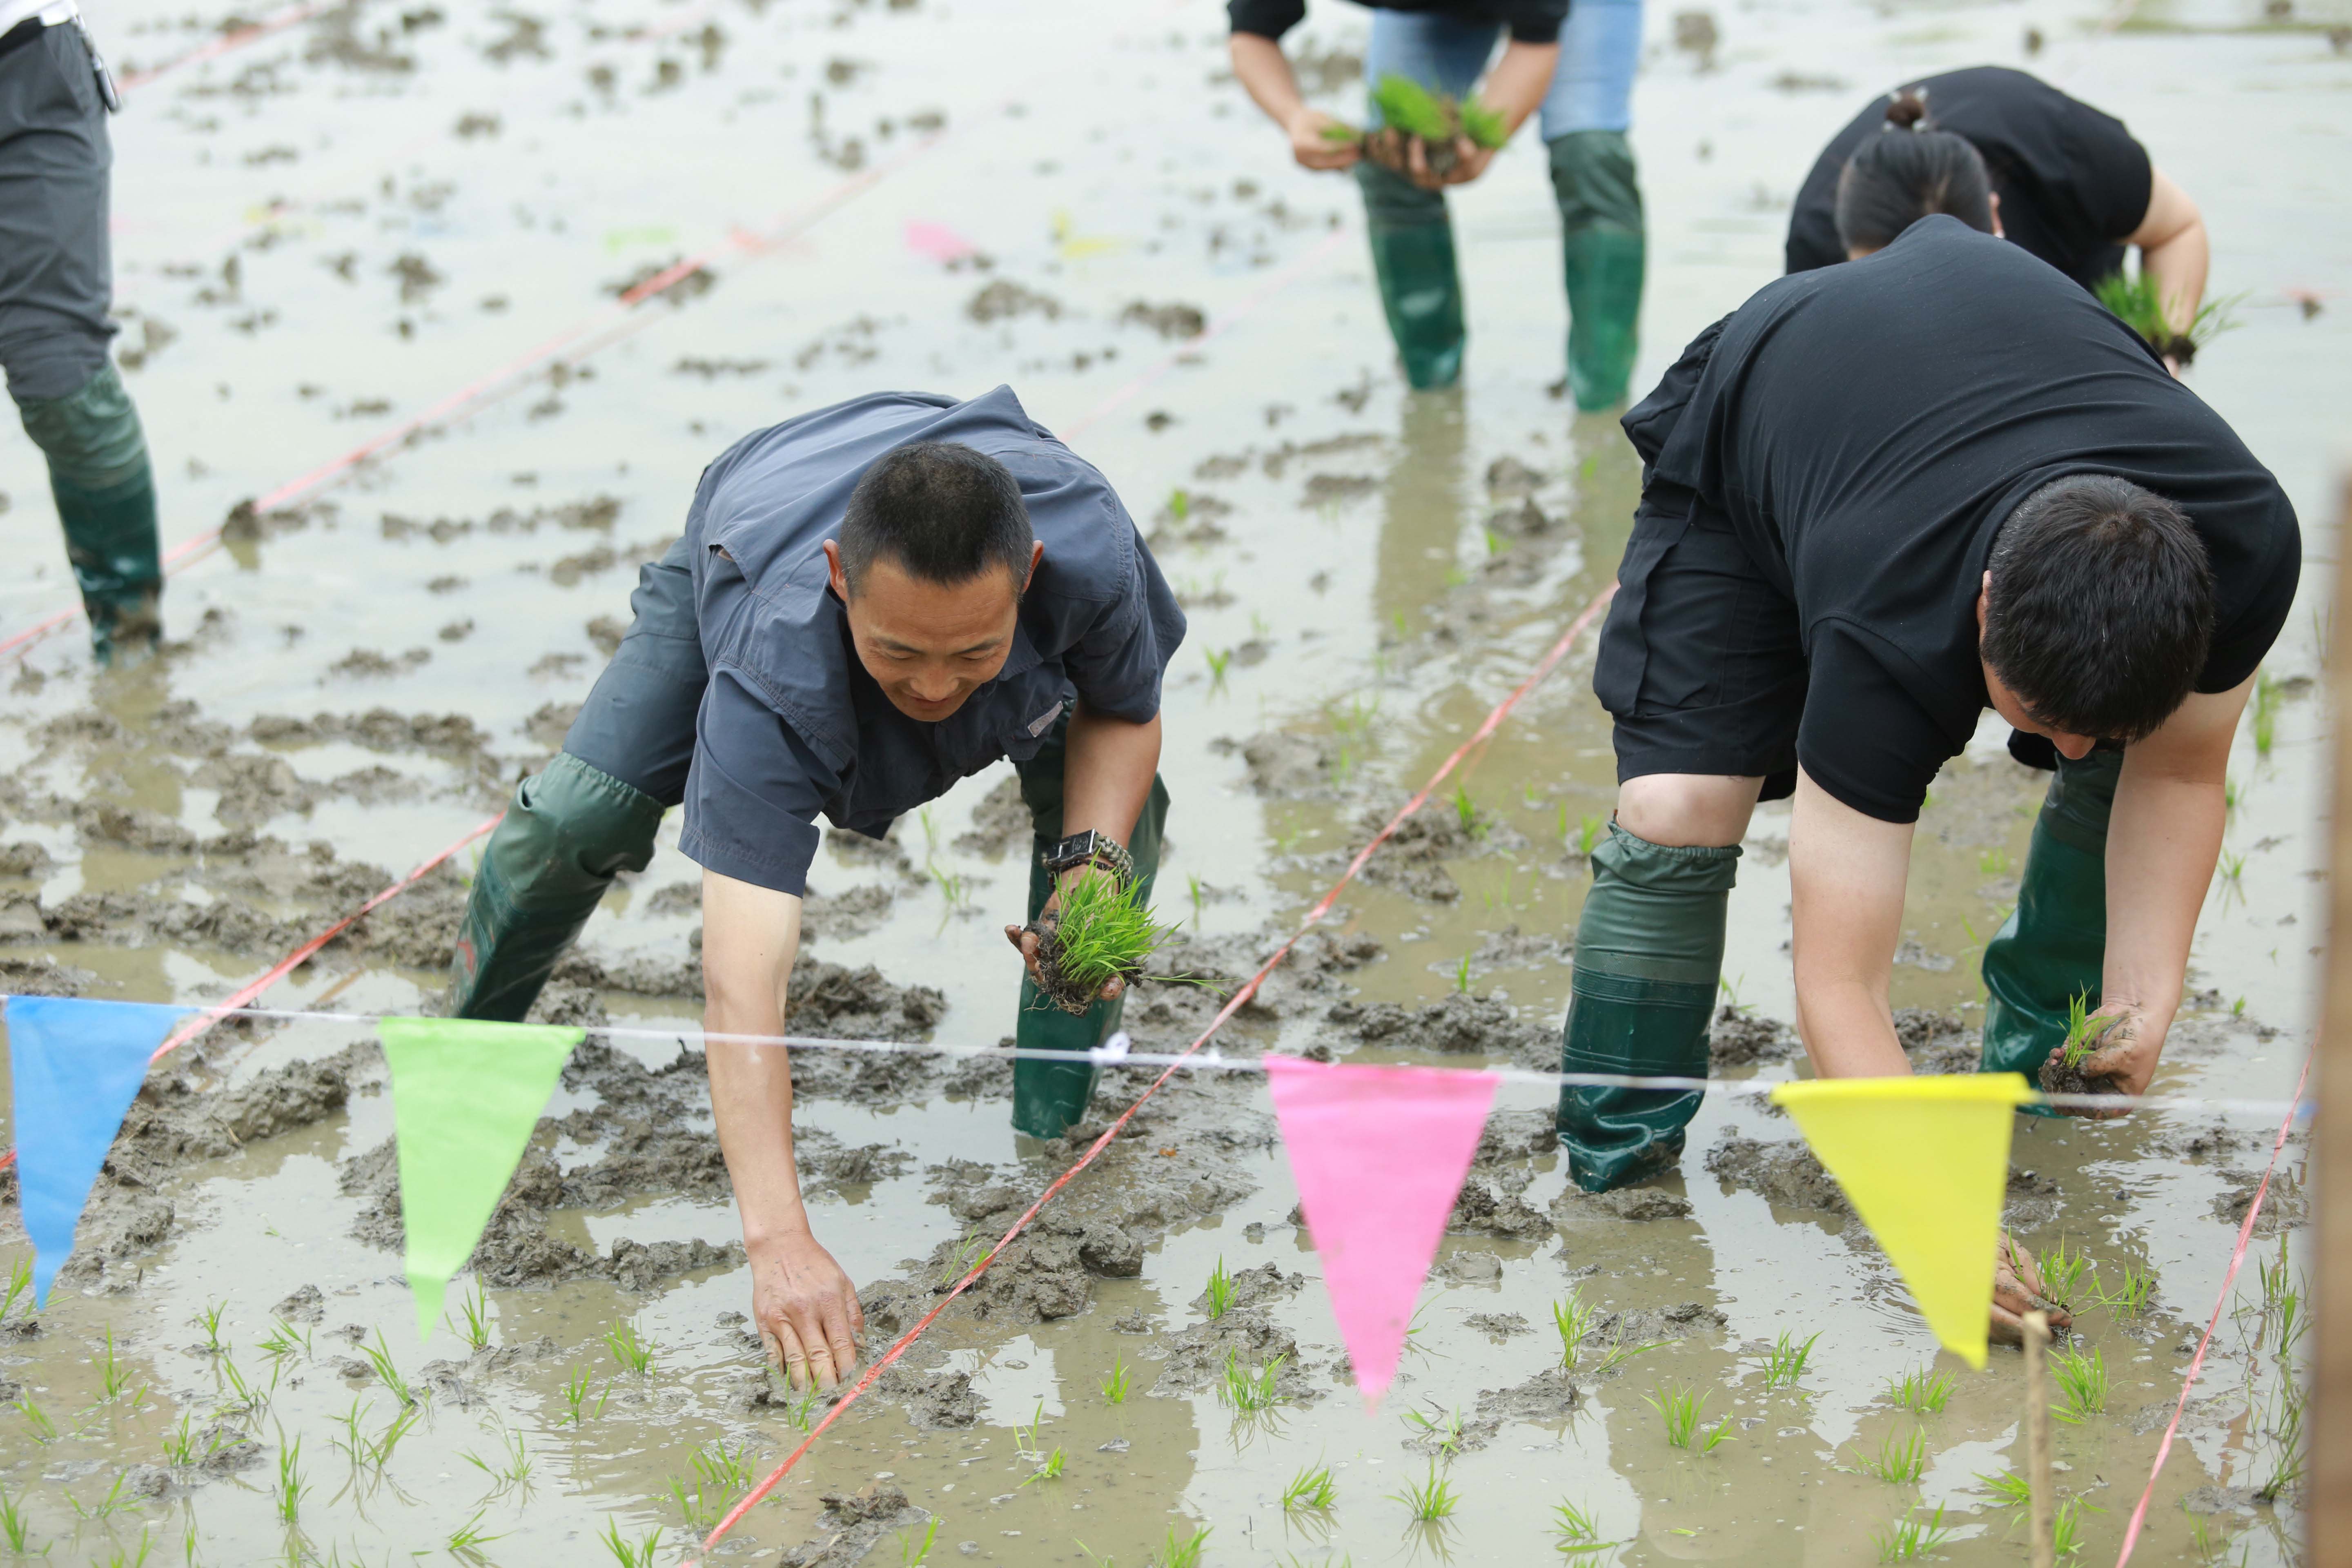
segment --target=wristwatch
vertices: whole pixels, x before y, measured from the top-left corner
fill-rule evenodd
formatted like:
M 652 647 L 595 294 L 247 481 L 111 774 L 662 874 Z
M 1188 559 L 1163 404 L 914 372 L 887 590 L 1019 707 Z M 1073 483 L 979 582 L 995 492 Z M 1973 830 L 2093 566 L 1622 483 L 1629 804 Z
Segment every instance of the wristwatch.
M 1113 838 L 1092 829 L 1063 838 L 1041 854 L 1041 864 L 1055 877 L 1076 867 L 1091 862 L 1110 870 L 1123 890 L 1136 880 L 1132 858 L 1127 848 Z

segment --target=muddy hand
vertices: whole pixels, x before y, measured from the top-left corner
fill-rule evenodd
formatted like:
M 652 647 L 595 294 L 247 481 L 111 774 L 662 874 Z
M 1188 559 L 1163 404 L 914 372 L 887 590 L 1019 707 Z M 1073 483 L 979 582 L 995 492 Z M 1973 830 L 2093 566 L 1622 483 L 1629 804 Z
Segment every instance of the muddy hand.
M 1995 1342 L 2018 1345 L 2023 1342 L 2022 1315 L 2038 1308 L 2048 1312 L 2053 1331 L 2071 1327 L 2071 1315 L 2064 1306 L 2051 1300 L 2033 1258 L 2004 1233 L 1996 1249 L 1996 1262 L 1990 1313 L 1990 1339 Z
M 2082 1060 L 2080 1070 L 2087 1079 L 2105 1079 L 2118 1093 L 2137 1096 L 2146 1092 L 2159 1062 L 2163 1036 L 2145 1027 L 2137 1010 L 2119 1005 L 2099 1010 L 2116 1018 L 2101 1038 L 2099 1047 Z M 2127 1114 L 2128 1107 L 2113 1110 L 2074 1112 L 2095 1119 L 2113 1119 Z
M 796 1232 L 752 1247 L 751 1259 L 754 1273 L 754 1320 L 770 1362 L 784 1372 L 789 1385 L 797 1388 L 830 1388 L 845 1379 L 859 1364 L 858 1339 L 864 1330 L 862 1309 L 851 1282 L 829 1253 L 807 1232 Z
M 1038 957 L 1042 939 L 1040 931 L 1034 928 L 1008 925 L 1003 929 L 1008 940 L 1022 955 L 1024 966 L 1031 979 L 1042 990 L 1047 989 L 1047 983 L 1039 966 Z M 1115 976 L 1102 986 L 1097 996 L 1103 1000 L 1114 1000 L 1122 995 L 1125 989 L 1125 978 Z

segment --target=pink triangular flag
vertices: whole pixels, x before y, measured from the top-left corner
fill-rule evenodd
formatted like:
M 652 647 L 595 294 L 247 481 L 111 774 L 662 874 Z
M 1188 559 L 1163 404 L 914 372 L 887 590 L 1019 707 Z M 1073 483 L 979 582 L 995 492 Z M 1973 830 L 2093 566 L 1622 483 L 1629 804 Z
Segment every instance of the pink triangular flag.
M 940 224 L 918 220 L 906 223 L 904 233 L 908 247 L 920 256 L 945 264 L 964 259 L 977 254 L 977 247 L 970 241 L 953 230 Z
M 1327 1291 L 1360 1391 L 1370 1405 L 1387 1391 L 1400 1359 L 1412 1314 L 1479 1141 L 1498 1080 L 1489 1074 L 1393 1066 L 1329 1065 L 1270 1054 L 1265 1058 L 1274 1103 L 1310 1236 L 1321 1261 Z

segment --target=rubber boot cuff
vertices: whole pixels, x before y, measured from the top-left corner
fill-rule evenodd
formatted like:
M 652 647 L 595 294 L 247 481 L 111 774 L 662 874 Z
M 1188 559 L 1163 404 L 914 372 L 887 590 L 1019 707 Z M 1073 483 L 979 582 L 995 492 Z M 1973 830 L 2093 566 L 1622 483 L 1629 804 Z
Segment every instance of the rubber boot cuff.
M 1460 375 L 1466 339 L 1454 236 L 1443 195 L 1420 189 L 1400 174 L 1367 161 L 1354 167 L 1366 206 L 1368 237 L 1386 318 L 1409 384 L 1419 391 L 1452 386 Z
M 26 432 L 44 452 L 71 564 L 91 628 L 93 652 L 100 664 L 114 664 L 151 650 L 161 634 L 159 606 L 163 583 L 157 535 L 155 495 L 148 455 L 138 416 L 114 366 L 109 363 L 75 393 L 58 399 L 26 399 L 19 407 Z
M 1562 1071 L 1704 1078 L 1709 1062 L 1707 1029 L 1719 980 L 1729 892 L 1735 882 L 1739 847 L 1666 847 L 1643 840 L 1612 822 L 1608 838 L 1592 852 L 1593 885 L 1580 920 L 1570 1010 L 1563 1028 Z M 1702 1101 L 1699 1091 L 1569 1087 L 1561 1092 L 1557 1120 L 1574 1182 L 1585 1191 L 1605 1191 L 1649 1176 L 1680 1157 L 1686 1126 Z
M 488 842 L 473 883 L 452 959 L 449 1014 L 454 1016 L 517 1022 L 526 1016 L 553 968 L 596 908 L 619 870 L 641 870 L 649 863 L 664 808 L 658 801 L 568 753 L 559 753 L 541 773 L 522 781 L 505 816 Z
M 2069 1003 L 2079 994 L 2093 1007 L 2100 1001 L 2106 928 L 2105 856 L 2106 831 L 2124 753 L 2096 751 L 2078 763 L 2061 759 L 2033 829 L 2014 910 L 1985 950 L 1981 971 L 1987 993 L 1979 1071 L 2023 1073 L 2030 1080 L 2065 1038 Z M 2028 1113 L 2049 1114 L 2045 1108 L 2032 1107 Z
M 1562 224 L 1563 275 L 1571 320 L 1567 343 L 1568 382 L 1579 408 L 1588 413 L 1613 407 L 1624 400 L 1638 348 L 1638 321 L 1645 274 L 1645 220 L 1633 153 L 1622 132 L 1575 132 L 1549 142 L 1550 172 Z

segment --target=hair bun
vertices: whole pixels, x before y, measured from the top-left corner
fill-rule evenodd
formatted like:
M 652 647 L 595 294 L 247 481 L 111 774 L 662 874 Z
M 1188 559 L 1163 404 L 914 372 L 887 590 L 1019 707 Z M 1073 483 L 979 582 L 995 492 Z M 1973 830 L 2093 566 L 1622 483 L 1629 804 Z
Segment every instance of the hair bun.
M 1929 122 L 1926 89 L 1922 88 L 1911 88 L 1891 94 L 1885 116 L 1886 129 L 1922 130 L 1934 129 Z

